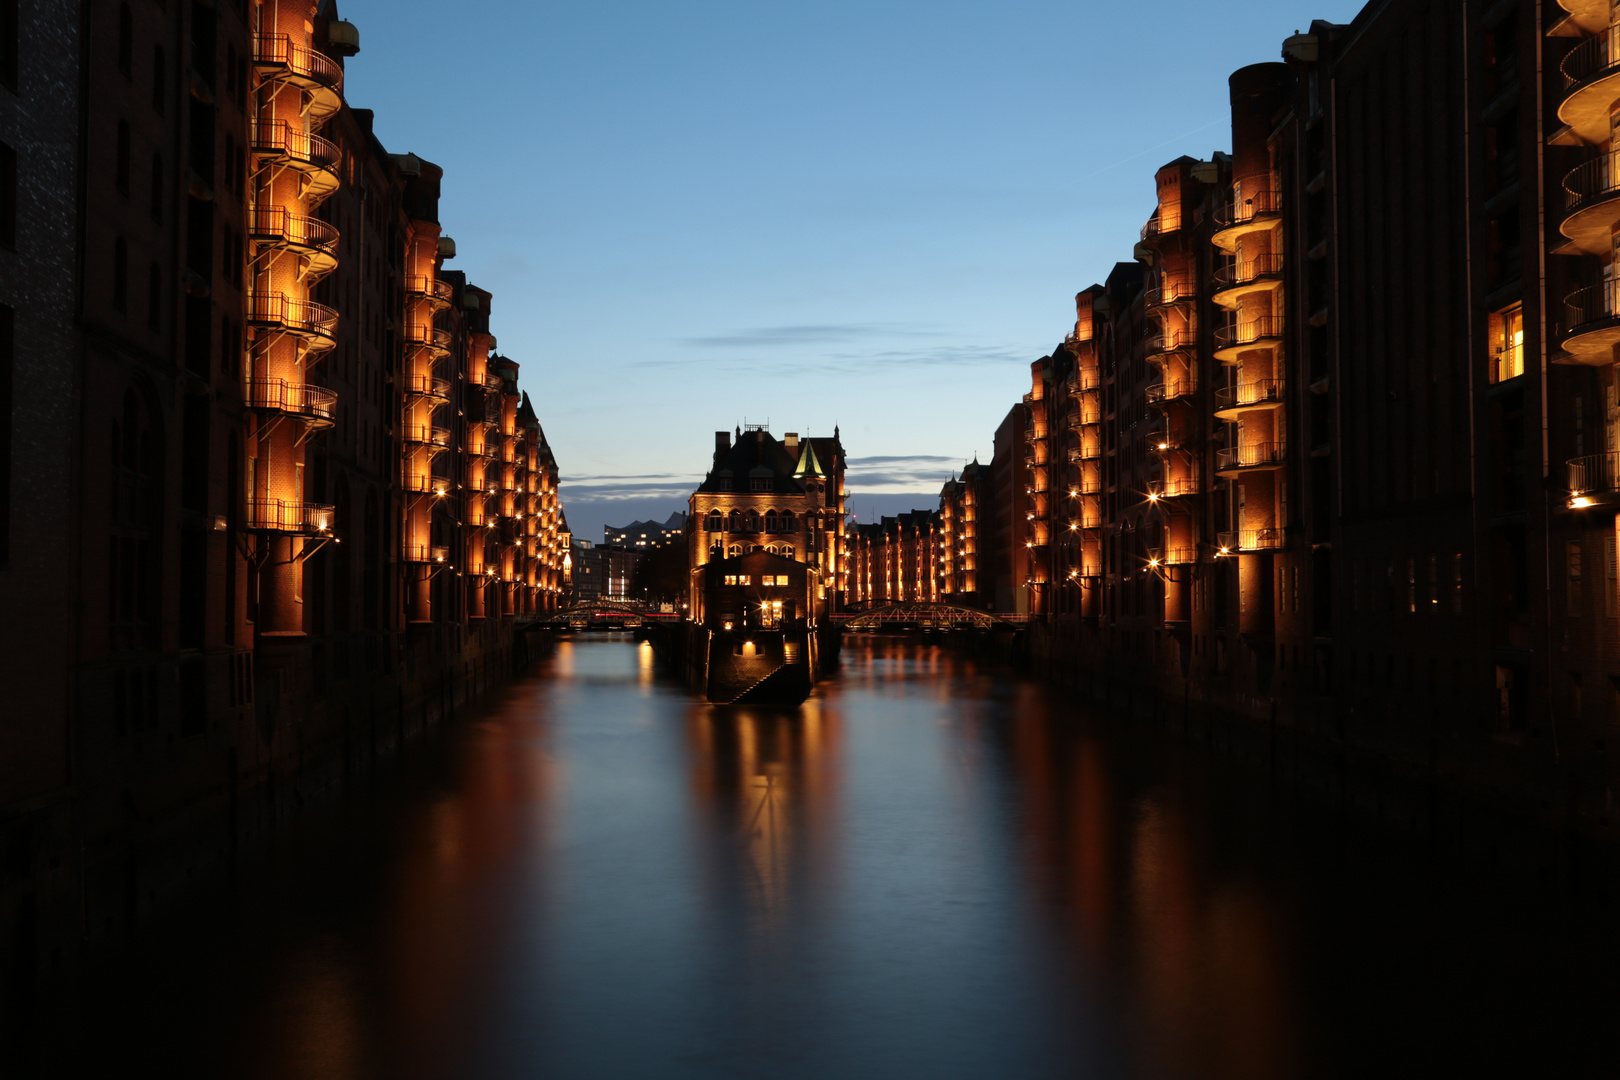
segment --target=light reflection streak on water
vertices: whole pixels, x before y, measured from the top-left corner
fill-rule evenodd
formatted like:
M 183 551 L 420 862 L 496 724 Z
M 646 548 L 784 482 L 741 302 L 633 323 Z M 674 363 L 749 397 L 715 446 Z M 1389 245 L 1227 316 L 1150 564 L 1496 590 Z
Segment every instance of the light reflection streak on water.
M 1372 896 L 1411 887 L 1377 878 L 1382 865 L 1299 840 L 1247 775 L 1210 766 L 1078 714 L 1055 693 L 917 639 L 852 637 L 841 670 L 799 709 L 709 707 L 655 671 L 646 649 L 626 638 L 565 638 L 553 657 L 485 715 L 419 751 L 424 775 L 366 799 L 273 861 L 270 873 L 169 936 L 153 935 L 144 962 L 78 1007 L 127 1061 L 130 1049 L 176 1076 L 267 1077 L 755 1076 L 1284 1078 L 1369 1075 L 1367 1062 L 1418 1062 L 1424 1051 L 1403 1041 L 1396 1059 L 1379 1048 L 1399 1023 L 1381 1004 L 1427 971 L 1418 951 L 1402 971 L 1322 965 Z M 1445 931 L 1424 914 L 1449 908 L 1418 891 L 1403 916 L 1426 947 Z M 1361 929 L 1352 949 L 1402 961 L 1389 933 Z M 1479 1007 L 1490 1002 L 1462 975 L 1440 991 Z M 89 1076 L 115 1068 L 82 1043 Z M 1466 933 L 1454 940 L 1453 963 L 1474 955 Z

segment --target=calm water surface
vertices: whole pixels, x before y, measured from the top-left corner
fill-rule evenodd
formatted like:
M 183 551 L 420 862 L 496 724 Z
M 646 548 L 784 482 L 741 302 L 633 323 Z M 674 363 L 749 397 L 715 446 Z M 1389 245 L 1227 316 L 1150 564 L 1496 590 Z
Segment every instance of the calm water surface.
M 96 972 L 87 989 L 14 1015 L 6 1075 L 270 1078 L 775 1077 L 1287 1078 L 1410 1075 L 1604 1076 L 1620 1074 L 1620 949 L 1606 903 L 1436 856 L 1398 834 L 1336 816 L 1204 751 L 1082 711 L 1061 694 L 912 638 L 851 637 L 839 672 L 797 710 L 709 707 L 657 672 L 649 649 L 624 637 L 576 637 L 478 719 L 431 738 L 389 779 L 182 908 Z

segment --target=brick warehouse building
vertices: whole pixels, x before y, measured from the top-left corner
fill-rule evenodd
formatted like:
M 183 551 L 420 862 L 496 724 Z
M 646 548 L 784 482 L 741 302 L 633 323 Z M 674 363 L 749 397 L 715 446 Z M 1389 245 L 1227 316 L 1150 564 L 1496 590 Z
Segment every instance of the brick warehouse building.
M 0 5 L 0 418 L 0 593 L 21 617 L 3 620 L 12 704 L 0 729 L 0 925 L 25 969 L 135 916 L 200 861 L 228 851 L 322 789 L 336 786 L 511 668 L 514 617 L 555 607 L 566 584 L 568 538 L 557 495 L 557 466 L 513 361 L 495 353 L 490 295 L 444 267 L 456 245 L 439 227 L 439 167 L 380 146 L 367 113 L 342 99 L 343 64 L 359 50 L 358 32 L 325 0 Z
M 1155 174 L 1156 202 L 1131 259 L 1076 297 L 1076 325 L 1056 350 L 1034 364 L 1023 447 L 998 447 L 984 504 L 1005 508 L 1027 498 L 1032 650 L 1056 675 L 1116 699 L 1204 706 L 1272 723 L 1301 769 L 1456 782 L 1557 818 L 1607 830 L 1615 781 L 1606 746 L 1620 713 L 1620 586 L 1616 566 L 1616 509 L 1620 507 L 1620 405 L 1614 368 L 1620 313 L 1609 267 L 1620 227 L 1620 186 L 1608 118 L 1620 91 L 1608 6 L 1382 0 L 1343 26 L 1319 22 L 1283 43 L 1283 62 L 1246 67 L 1231 76 L 1232 153 L 1171 161 Z M 979 558 L 998 589 L 1021 573 L 1015 552 Z

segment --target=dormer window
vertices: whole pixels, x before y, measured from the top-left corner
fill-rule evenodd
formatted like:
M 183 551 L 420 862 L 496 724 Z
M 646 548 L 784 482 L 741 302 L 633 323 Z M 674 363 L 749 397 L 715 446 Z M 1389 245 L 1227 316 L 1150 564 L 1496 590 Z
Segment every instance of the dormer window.
M 770 492 L 773 488 L 773 481 L 769 478 L 753 478 L 750 482 L 751 491 L 762 492 Z

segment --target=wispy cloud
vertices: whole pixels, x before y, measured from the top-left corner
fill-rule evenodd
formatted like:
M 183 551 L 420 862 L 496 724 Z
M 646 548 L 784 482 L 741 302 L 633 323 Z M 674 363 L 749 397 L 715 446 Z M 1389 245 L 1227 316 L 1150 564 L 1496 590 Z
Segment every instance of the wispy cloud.
M 936 492 L 952 472 L 959 470 L 963 462 L 961 458 L 939 455 L 876 455 L 850 459 L 848 466 L 848 484 L 852 491 L 860 493 L 883 492 Z
M 853 323 L 849 324 L 809 324 L 739 329 L 708 336 L 677 339 L 681 345 L 697 348 L 746 348 L 753 349 L 803 345 L 821 345 L 840 342 L 853 342 L 888 337 L 931 337 L 940 335 L 940 331 L 914 324 Z

